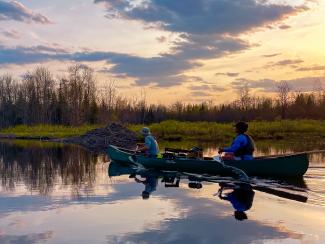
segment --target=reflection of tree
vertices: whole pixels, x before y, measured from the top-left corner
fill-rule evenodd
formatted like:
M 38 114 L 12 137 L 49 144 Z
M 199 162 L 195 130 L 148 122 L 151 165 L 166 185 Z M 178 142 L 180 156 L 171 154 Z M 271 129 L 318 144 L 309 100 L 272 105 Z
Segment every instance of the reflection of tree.
M 97 155 L 92 155 L 78 147 L 56 147 L 50 148 L 28 147 L 21 147 L 0 143 L 0 174 L 2 187 L 6 190 L 15 190 L 16 186 L 23 183 L 27 187 L 29 191 L 34 191 L 36 190 L 45 195 L 51 194 L 53 187 L 57 184 L 63 185 L 63 187 L 72 186 L 73 190 L 72 194 L 78 195 L 79 189 L 84 186 L 88 191 L 92 190 L 95 180 L 95 168 L 97 160 Z

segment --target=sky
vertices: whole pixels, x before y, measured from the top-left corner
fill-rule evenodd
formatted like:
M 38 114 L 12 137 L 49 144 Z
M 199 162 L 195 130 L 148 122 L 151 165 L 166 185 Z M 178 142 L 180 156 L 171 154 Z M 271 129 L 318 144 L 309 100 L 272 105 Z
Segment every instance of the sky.
M 274 96 L 278 82 L 287 81 L 293 91 L 310 92 L 325 86 L 325 0 L 145 0 L 24 0 L 16 1 L 0 0 L 0 75 L 11 74 L 17 78 L 41 65 L 46 67 L 57 77 L 65 74 L 69 65 L 81 63 L 94 69 L 99 88 L 114 80 L 120 95 L 127 97 L 136 97 L 144 94 L 150 103 L 170 104 L 177 101 L 194 103 L 206 101 L 217 103 L 233 102 L 242 86 L 248 86 L 251 94 L 258 96 Z

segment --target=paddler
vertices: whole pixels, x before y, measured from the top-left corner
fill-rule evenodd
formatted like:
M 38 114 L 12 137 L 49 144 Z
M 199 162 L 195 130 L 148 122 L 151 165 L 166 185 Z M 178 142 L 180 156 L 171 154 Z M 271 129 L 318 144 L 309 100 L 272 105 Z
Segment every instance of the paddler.
M 158 144 L 156 140 L 151 134 L 150 129 L 147 127 L 143 127 L 140 132 L 144 137 L 144 144 L 142 144 L 138 145 L 137 152 L 141 152 L 145 153 L 148 157 L 153 157 L 153 158 L 158 156 L 158 158 L 160 154 L 159 152 L 159 148 Z
M 237 123 L 236 123 L 234 127 L 237 134 L 237 135 L 234 139 L 230 147 L 223 148 L 219 148 L 218 154 L 219 153 L 226 153 L 224 159 L 246 160 L 252 160 L 253 158 L 253 153 L 255 149 L 254 142 L 252 138 L 248 135 L 246 133 L 248 129 L 248 124 L 245 122 L 241 121 Z

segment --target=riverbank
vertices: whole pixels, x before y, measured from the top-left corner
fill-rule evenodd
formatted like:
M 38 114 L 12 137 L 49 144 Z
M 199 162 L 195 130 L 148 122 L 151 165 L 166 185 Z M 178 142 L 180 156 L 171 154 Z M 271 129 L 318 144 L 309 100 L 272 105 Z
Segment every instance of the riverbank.
M 158 139 L 170 141 L 193 140 L 216 141 L 227 141 L 234 137 L 233 123 L 194 122 L 164 121 L 164 122 L 148 125 L 153 133 Z M 307 138 L 310 139 L 325 139 L 325 121 L 303 120 L 289 121 L 291 120 L 283 120 L 281 121 L 258 121 L 249 123 L 249 134 L 256 140 L 283 140 Z M 74 137 L 79 137 L 96 128 L 103 128 L 106 126 L 100 125 L 85 125 L 76 127 L 56 125 L 40 125 L 32 126 L 18 125 L 20 126 L 11 127 L 0 131 L 0 138 L 17 139 L 34 139 L 45 140 L 60 139 Z M 126 125 L 127 128 L 134 132 L 139 132 L 143 125 Z
M 233 123 L 194 122 L 164 121 L 164 122 L 153 124 L 149 126 L 152 131 L 152 133 L 160 139 L 169 140 L 199 140 L 210 141 L 229 140 L 235 136 L 233 127 Z M 268 140 L 299 139 L 304 138 L 313 139 L 325 138 L 325 121 L 303 120 L 289 121 L 291 120 L 283 120 L 281 121 L 257 121 L 249 123 L 249 129 L 248 133 L 256 140 Z M 128 128 L 134 131 L 139 131 L 143 125 L 129 125 Z
M 71 137 L 80 136 L 86 133 L 91 130 L 101 127 L 101 125 L 90 125 L 74 126 L 52 125 L 36 125 L 32 126 L 22 125 L 11 127 L 4 129 L 0 131 L 0 138 L 9 139 L 38 139 L 40 140 L 55 139 Z
M 57 143 L 74 144 L 80 145 L 91 151 L 98 152 L 106 152 L 108 146 L 112 144 L 121 147 L 130 148 L 134 148 L 137 141 L 137 137 L 136 133 L 117 123 L 111 123 L 106 126 L 92 125 L 86 125 L 77 127 L 46 125 L 24 126 L 17 126 L 0 131 L 0 139 L 4 140 L 19 141 L 28 140 L 53 142 Z

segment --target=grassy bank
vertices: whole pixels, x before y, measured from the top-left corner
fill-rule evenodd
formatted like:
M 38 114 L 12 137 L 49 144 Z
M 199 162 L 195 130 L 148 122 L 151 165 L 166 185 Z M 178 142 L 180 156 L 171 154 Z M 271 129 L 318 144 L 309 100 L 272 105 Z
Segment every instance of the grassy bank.
M 25 137 L 42 138 L 46 137 L 51 138 L 61 138 L 81 135 L 93 129 L 100 127 L 102 126 L 97 125 L 85 125 L 76 127 L 56 125 L 38 125 L 32 126 L 21 125 L 17 126 L 4 129 L 0 131 L 1 134 L 11 135 L 15 135 L 17 137 Z
M 159 139 L 172 139 L 176 140 L 180 139 L 193 140 L 227 140 L 235 136 L 232 122 L 228 123 L 196 122 L 163 121 L 165 122 L 148 125 L 154 133 Z M 300 120 L 292 121 L 282 120 L 284 121 L 278 121 L 268 122 L 264 121 L 252 122 L 249 123 L 249 134 L 255 139 L 277 139 L 277 140 L 294 138 L 296 139 L 301 138 L 325 138 L 325 121 Z M 142 125 L 129 125 L 130 130 L 138 131 L 141 129 Z
M 161 140 L 192 140 L 215 141 L 220 140 L 227 141 L 235 136 L 232 123 L 193 122 L 165 121 L 163 122 L 149 125 L 150 128 L 155 136 L 156 136 Z M 293 139 L 325 139 L 325 121 L 298 120 L 296 121 L 276 121 L 270 122 L 262 121 L 249 123 L 249 133 L 254 139 L 259 140 L 272 139 L 270 140 Z M 45 125 L 27 126 L 22 125 L 18 126 L 12 127 L 0 131 L 0 134 L 14 135 L 20 137 L 28 137 L 39 138 L 43 137 L 56 138 L 61 138 L 73 136 L 78 136 L 83 134 L 90 130 L 101 127 L 101 125 L 85 125 L 77 127 L 50 125 Z M 143 125 L 128 125 L 128 128 L 136 132 L 139 132 Z
M 0 143 L 4 143 L 18 147 L 23 148 L 45 148 L 43 149 L 50 148 L 60 148 L 66 145 L 62 144 L 64 143 L 54 142 L 48 142 L 44 143 L 43 141 L 37 140 L 33 140 L 23 139 L 25 140 L 17 139 L 13 140 L 7 139 L 2 139 L 1 138 Z

